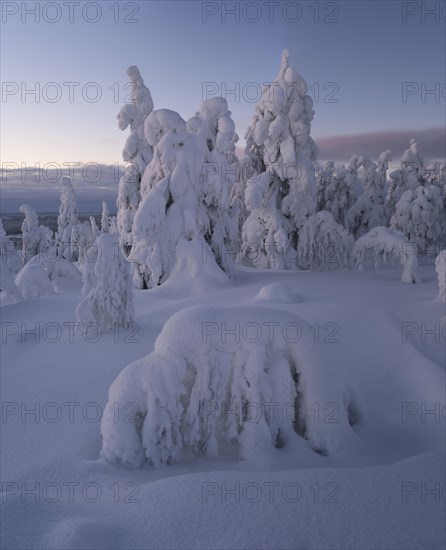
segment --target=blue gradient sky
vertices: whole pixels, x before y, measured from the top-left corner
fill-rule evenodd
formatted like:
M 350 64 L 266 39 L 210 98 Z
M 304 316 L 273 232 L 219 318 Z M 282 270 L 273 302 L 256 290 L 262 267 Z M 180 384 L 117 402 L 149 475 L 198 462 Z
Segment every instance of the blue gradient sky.
M 64 5 L 60 22 L 48 23 L 42 19 L 44 2 L 39 3 L 42 21 L 36 23 L 32 15 L 23 23 L 21 9 L 2 23 L 1 81 L 18 83 L 20 89 L 54 81 L 62 87 L 62 98 L 56 104 L 45 101 L 42 95 L 39 104 L 29 95 L 23 103 L 19 93 L 7 97 L 2 93 L 1 113 L 2 117 L 1 162 L 58 162 L 121 162 L 121 151 L 127 135 L 118 129 L 116 115 L 123 103 L 127 66 L 137 64 L 152 95 L 156 107 L 178 110 L 184 119 L 192 115 L 201 103 L 203 82 L 225 83 L 227 89 L 250 82 L 264 83 L 273 79 L 279 67 L 281 51 L 286 47 L 290 50 L 292 63 L 309 84 L 314 95 L 316 82 L 321 90 L 313 127 L 314 138 L 396 130 L 421 130 L 444 127 L 445 121 L 445 100 L 429 96 L 422 103 L 421 88 L 423 81 L 428 88 L 445 85 L 445 21 L 441 13 L 439 23 L 432 14 L 424 23 L 420 4 L 410 3 L 420 11 L 402 21 L 403 3 L 396 1 L 344 1 L 330 4 L 339 6 L 339 12 L 332 15 L 339 23 L 314 22 L 315 14 L 310 8 L 315 2 L 297 1 L 302 11 L 300 22 L 289 22 L 282 13 L 284 2 L 277 6 L 273 22 L 269 22 L 267 8 L 263 2 L 256 3 L 262 11 L 260 21 L 252 24 L 242 18 L 238 24 L 230 14 L 224 23 L 221 3 L 207 3 L 220 10 L 203 23 L 203 2 L 135 2 L 139 11 L 133 16 L 140 22 L 132 24 L 121 21 L 130 11 L 121 10 L 120 23 L 113 22 L 112 2 L 100 2 L 103 16 L 97 23 L 83 21 L 77 6 L 73 23 L 69 23 L 68 10 Z M 242 97 L 227 96 L 241 139 L 256 105 Z M 98 82 L 103 96 L 96 104 L 83 100 L 81 88 L 89 81 Z M 421 91 L 402 102 L 402 82 L 414 82 Z M 331 81 L 338 85 L 337 103 L 323 102 L 329 91 L 322 88 Z M 68 100 L 68 90 L 62 82 L 79 82 L 72 104 Z M 318 2 L 321 19 L 329 16 L 331 9 L 326 2 Z M 110 86 L 118 82 L 121 98 L 116 102 Z M 247 15 L 252 18 L 256 15 L 253 8 Z M 235 2 L 226 2 L 227 7 L 234 7 Z M 288 20 L 295 17 L 290 8 Z M 46 13 L 50 19 L 55 11 Z M 388 147 L 383 139 L 383 149 Z

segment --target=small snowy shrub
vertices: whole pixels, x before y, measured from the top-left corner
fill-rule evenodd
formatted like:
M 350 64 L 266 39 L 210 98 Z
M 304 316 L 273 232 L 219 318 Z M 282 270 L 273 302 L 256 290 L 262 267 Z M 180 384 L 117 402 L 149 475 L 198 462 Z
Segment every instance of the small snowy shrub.
M 124 258 L 120 249 L 117 235 L 104 233 L 96 240 L 97 250 L 97 257 L 95 262 L 86 262 L 86 268 L 84 272 L 84 284 L 83 293 L 85 297 L 79 304 L 76 310 L 76 318 L 82 324 L 94 323 L 102 329 L 110 329 L 116 326 L 127 327 L 133 322 L 134 318 L 132 282 L 129 262 Z M 94 273 L 91 272 L 94 265 Z
M 53 232 L 47 226 L 39 226 L 38 221 L 38 216 L 32 207 L 27 204 L 22 204 L 19 211 L 25 214 L 25 218 L 22 224 L 22 260 L 24 264 L 34 256 L 47 250 L 51 242 Z
M 284 446 L 292 438 L 304 435 L 313 449 L 324 454 L 334 452 L 343 446 L 346 437 L 351 436 L 349 413 L 354 409 L 352 396 L 343 378 L 341 365 L 327 367 L 324 360 L 313 358 L 317 344 L 312 342 L 308 323 L 290 313 L 257 307 L 247 308 L 229 308 L 196 306 L 181 310 L 167 321 L 155 343 L 154 351 L 148 356 L 129 365 L 122 371 L 109 390 L 109 403 L 115 405 L 106 407 L 101 426 L 103 442 L 101 455 L 109 462 L 120 462 L 131 467 L 139 467 L 146 461 L 155 466 L 172 463 L 191 455 L 224 455 L 243 459 L 265 453 L 271 448 Z M 313 403 L 330 401 L 339 404 L 338 423 L 321 424 L 310 411 Z M 116 422 L 113 410 L 129 403 L 134 403 L 133 422 Z M 297 344 L 295 337 L 287 337 L 287 329 L 292 325 L 302 327 L 305 335 Z M 230 337 L 225 330 L 239 326 L 241 335 Z M 275 412 L 267 407 L 275 403 Z
M 349 267 L 349 260 L 351 251 L 354 243 L 354 239 L 343 226 L 336 223 L 331 213 L 326 211 L 322 211 L 309 218 L 300 231 L 298 247 L 298 257 L 299 263 L 302 267 L 316 271 L 329 271 Z
M 417 271 L 418 264 L 416 248 L 402 233 L 392 228 L 380 227 L 376 227 L 365 235 L 357 240 L 354 246 L 352 256 L 355 269 L 363 270 L 368 268 L 379 269 L 388 259 L 392 263 L 399 262 L 403 268 L 402 277 L 402 282 L 413 283 L 418 282 Z
M 440 252 L 436 258 L 435 262 L 435 266 L 438 277 L 439 292 L 439 296 L 442 300 L 446 302 L 446 248 Z

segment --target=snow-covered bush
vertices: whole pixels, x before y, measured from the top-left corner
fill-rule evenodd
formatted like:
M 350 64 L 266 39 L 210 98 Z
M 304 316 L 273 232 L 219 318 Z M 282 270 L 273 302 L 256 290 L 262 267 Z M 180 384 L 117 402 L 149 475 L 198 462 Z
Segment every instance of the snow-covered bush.
M 139 467 L 146 461 L 156 466 L 172 463 L 190 455 L 224 455 L 242 459 L 267 453 L 269 448 L 282 447 L 299 434 L 307 439 L 313 449 L 325 454 L 337 451 L 352 433 L 349 423 L 349 415 L 354 409 L 353 400 L 342 374 L 342 366 L 336 366 L 334 373 L 324 362 L 313 357 L 317 345 L 312 341 L 308 324 L 294 314 L 259 307 L 231 308 L 197 306 L 181 310 L 168 320 L 157 339 L 152 354 L 129 365 L 122 371 L 109 390 L 109 403 L 115 407 L 106 406 L 101 426 L 103 441 L 101 455 L 109 462 L 117 461 L 131 467 Z M 324 424 L 317 421 L 311 411 L 314 402 L 333 402 L 339 405 L 338 422 Z M 132 422 L 117 422 L 113 410 L 132 402 L 135 410 Z M 297 342 L 284 328 L 300 326 L 305 336 Z M 231 338 L 224 330 L 239 327 Z M 254 326 L 252 333 L 245 327 Z
M 441 190 L 439 186 L 435 185 L 428 185 L 424 186 L 419 186 L 416 190 L 410 189 L 405 191 L 397 204 L 395 213 L 391 219 L 391 226 L 400 231 L 406 236 L 408 240 L 417 244 L 420 253 L 425 254 L 429 247 L 438 245 L 442 246 L 445 242 L 446 236 L 446 212 Z
M 246 153 L 252 156 L 257 156 L 263 165 L 262 173 L 249 179 L 246 186 L 245 199 L 246 208 L 250 213 L 243 227 L 242 237 L 243 245 L 241 258 L 249 258 L 257 267 L 267 267 L 276 269 L 295 268 L 296 249 L 299 229 L 303 226 L 307 218 L 315 212 L 317 196 L 313 161 L 317 158 L 318 148 L 310 136 L 312 119 L 314 115 L 312 98 L 307 94 L 308 89 L 307 84 L 294 68 L 289 65 L 289 54 L 286 49 L 282 55 L 281 68 L 273 83 L 264 87 L 261 99 L 256 108 L 256 113 L 246 134 Z
M 439 296 L 441 300 L 446 302 L 446 248 L 440 252 L 436 258 L 435 263 L 435 267 L 437 274 L 438 278 L 439 292 Z
M 213 256 L 222 270 L 231 274 L 233 264 L 231 252 L 237 231 L 238 214 L 231 202 L 231 191 L 233 180 L 230 174 L 223 170 L 224 164 L 232 161 L 237 138 L 226 100 L 219 98 L 212 98 L 203 104 L 194 117 L 185 122 L 178 113 L 166 109 L 152 112 L 146 120 L 145 129 L 147 139 L 154 148 L 154 156 L 146 170 L 141 185 L 142 198 L 134 219 L 133 230 L 134 245 L 129 258 L 137 264 L 139 277 L 145 287 L 150 288 L 162 283 L 167 279 L 174 265 L 178 246 L 188 241 L 195 241 L 194 250 L 201 250 L 201 254 L 192 260 L 200 267 L 209 255 Z
M 402 233 L 392 228 L 380 227 L 375 227 L 365 235 L 357 240 L 354 245 L 352 255 L 352 259 L 355 269 L 363 270 L 371 268 L 376 270 L 388 263 L 394 264 L 398 262 L 402 267 L 402 282 L 413 283 L 418 282 L 417 270 L 418 266 L 417 253 L 415 248 Z
M 22 204 L 19 211 L 26 215 L 21 227 L 22 233 L 22 260 L 24 264 L 31 258 L 37 254 L 44 252 L 50 246 L 53 232 L 47 226 L 39 226 L 37 214 L 31 206 L 27 204 Z
M 84 282 L 83 294 L 85 298 L 80 302 L 76 310 L 76 319 L 83 325 L 93 323 L 102 329 L 110 329 L 117 326 L 126 327 L 134 321 L 133 295 L 131 274 L 129 262 L 125 259 L 120 249 L 118 236 L 107 233 L 103 233 L 96 241 L 97 249 L 96 262 L 87 262 L 87 266 L 94 265 L 94 278 L 91 277 L 91 268 L 87 267 Z M 87 294 L 86 285 L 92 286 Z
M 356 238 L 360 237 L 375 227 L 384 225 L 386 224 L 385 201 L 385 176 L 383 179 L 383 168 L 381 165 L 381 174 L 377 170 L 378 166 L 366 157 L 360 157 L 358 160 L 358 165 L 361 169 L 363 193 L 358 196 L 356 201 L 346 214 L 346 225 L 349 230 Z M 380 157 L 380 161 L 383 165 L 387 161 Z M 390 152 L 386 151 L 382 156 Z
M 153 103 L 151 95 L 143 80 L 137 67 L 132 65 L 127 70 L 132 90 L 130 100 L 120 111 L 117 117 L 120 130 L 125 130 L 130 127 L 130 133 L 122 153 L 123 160 L 129 163 L 120 179 L 117 200 L 118 213 L 117 220 L 121 246 L 126 255 L 130 252 L 132 241 L 132 227 L 134 216 L 141 198 L 140 191 L 141 179 L 148 164 L 152 158 L 152 149 L 146 139 L 144 132 L 144 124 L 147 117 L 153 110 Z
M 343 226 L 335 222 L 332 213 L 325 211 L 321 211 L 309 218 L 302 228 L 299 235 L 298 252 L 299 265 L 314 271 L 329 271 L 349 267 L 350 254 L 354 243 L 354 239 Z
M 41 263 L 34 263 L 32 258 L 21 270 L 18 274 L 15 281 L 25 299 L 37 298 L 37 297 L 49 295 L 55 293 L 55 291 L 48 272 Z
M 58 249 L 58 254 L 69 261 L 75 261 L 75 252 L 72 243 L 72 233 L 73 227 L 79 223 L 78 218 L 77 201 L 73 185 L 68 177 L 62 177 L 61 182 L 62 188 L 61 192 L 59 214 L 57 222 L 58 226 L 56 237 L 56 242 Z

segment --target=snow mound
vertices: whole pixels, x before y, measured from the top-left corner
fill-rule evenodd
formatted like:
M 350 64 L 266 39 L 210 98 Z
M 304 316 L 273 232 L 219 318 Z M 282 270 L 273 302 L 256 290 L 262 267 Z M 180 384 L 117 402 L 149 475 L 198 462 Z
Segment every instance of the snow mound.
M 373 229 L 357 240 L 354 246 L 352 256 L 355 269 L 363 270 L 371 267 L 376 269 L 385 264 L 388 259 L 391 262 L 399 261 L 403 269 L 402 274 L 402 282 L 414 283 L 418 282 L 417 269 L 418 265 L 416 244 L 410 242 L 401 232 L 391 228 L 380 226 Z
M 109 400 L 101 424 L 103 440 L 101 456 L 110 462 L 120 462 L 129 467 L 139 467 L 146 461 L 155 466 L 169 464 L 194 455 L 221 456 L 244 459 L 255 457 L 286 445 L 290 439 L 304 436 L 315 451 L 325 455 L 339 450 L 351 433 L 349 416 L 354 407 L 340 365 L 327 365 L 323 358 L 311 356 L 317 345 L 313 345 L 308 324 L 293 314 L 259 307 L 235 308 L 195 306 L 176 313 L 165 324 L 150 355 L 128 365 L 109 388 Z M 340 415 L 338 423 L 319 423 L 310 410 L 315 402 L 333 402 L 339 404 Z M 130 403 L 134 412 L 132 421 L 120 422 L 113 412 L 116 406 L 128 407 Z
M 86 518 L 72 518 L 57 521 L 45 536 L 44 547 L 50 550 L 88 550 L 92 549 L 105 550 L 109 550 L 122 548 L 125 543 L 121 530 L 109 524 L 91 520 Z
M 298 303 L 303 300 L 293 292 L 290 286 L 285 283 L 272 283 L 262 287 L 259 292 L 253 300 L 265 302 L 286 303 Z
M 51 255 L 50 250 L 47 253 L 35 255 L 26 265 L 41 265 L 48 274 L 49 279 L 53 281 L 59 278 L 69 278 L 78 281 L 82 281 L 82 273 L 76 266 L 63 258 Z

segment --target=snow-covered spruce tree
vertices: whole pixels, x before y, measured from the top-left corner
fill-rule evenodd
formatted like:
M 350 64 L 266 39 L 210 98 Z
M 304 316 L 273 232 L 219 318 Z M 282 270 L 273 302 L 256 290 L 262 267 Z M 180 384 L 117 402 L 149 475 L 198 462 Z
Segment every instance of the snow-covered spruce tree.
M 338 170 L 333 162 L 325 164 L 318 180 L 318 211 L 327 211 L 332 214 L 335 222 L 343 226 L 346 224 L 345 219 L 346 214 L 353 205 L 356 198 L 355 192 L 351 185 L 351 173 L 342 163 Z
M 68 177 L 62 177 L 61 180 L 62 188 L 61 192 L 59 214 L 57 222 L 58 226 L 56 237 L 56 246 L 57 244 L 58 255 L 69 261 L 73 261 L 75 258 L 75 252 L 71 240 L 73 227 L 79 223 L 78 220 L 77 201 L 73 185 Z
M 120 130 L 125 130 L 129 127 L 131 132 L 122 151 L 123 160 L 129 163 L 120 179 L 118 192 L 117 203 L 118 212 L 117 216 L 120 241 L 124 254 L 128 256 L 132 243 L 132 227 L 134 216 L 141 198 L 140 193 L 141 178 L 148 164 L 152 158 L 152 149 L 145 137 L 144 130 L 144 123 L 149 114 L 153 111 L 153 103 L 151 95 L 143 80 L 137 67 L 133 66 L 127 68 L 131 89 L 130 103 L 124 105 L 117 116 Z
M 110 214 L 109 210 L 108 205 L 104 200 L 102 203 L 101 230 L 102 233 L 106 233 L 110 232 Z
M 21 227 L 22 233 L 22 260 L 24 265 L 34 256 L 47 250 L 51 243 L 52 236 L 53 232 L 46 226 L 39 226 L 37 214 L 31 206 L 27 204 L 22 204 L 19 211 L 26 215 Z
M 375 227 L 386 225 L 385 202 L 385 183 L 382 177 L 377 170 L 377 165 L 369 159 L 365 157 L 360 157 L 358 164 L 362 169 L 362 181 L 363 193 L 359 195 L 353 205 L 346 214 L 346 224 L 349 230 L 357 239 Z
M 436 258 L 435 262 L 435 266 L 438 278 L 439 292 L 439 296 L 442 301 L 446 302 L 446 248 L 440 252 Z
M 406 236 L 409 241 L 416 243 L 421 254 L 425 254 L 430 247 L 434 247 L 438 245 L 443 246 L 446 239 L 446 212 L 442 192 L 439 186 L 435 185 L 419 186 L 416 190 L 410 189 L 405 191 L 396 206 L 396 210 L 390 221 L 392 227 L 400 231 Z
M 124 257 L 120 249 L 118 235 L 103 233 L 96 241 L 98 254 L 96 260 L 92 264 L 94 268 L 94 276 L 89 268 L 85 269 L 83 293 L 84 298 L 79 304 L 76 310 L 76 319 L 82 325 L 93 323 L 102 329 L 111 329 L 115 327 L 128 327 L 134 320 L 133 294 L 130 264 Z
M 305 81 L 289 63 L 289 54 L 286 49 L 282 55 L 281 67 L 273 83 L 264 87 L 261 99 L 257 106 L 255 115 L 245 137 L 247 154 L 259 157 L 263 165 L 263 170 L 259 175 L 249 179 L 246 187 L 245 202 L 249 215 L 243 227 L 241 259 L 248 258 L 255 266 L 279 269 L 296 267 L 296 251 L 299 231 L 309 216 L 315 212 L 317 195 L 313 162 L 317 158 L 318 148 L 310 136 L 312 119 L 314 115 L 312 98 L 307 94 L 307 85 Z
M 313 215 L 306 221 L 299 234 L 298 253 L 299 265 L 313 271 L 330 271 L 349 267 L 350 254 L 354 243 L 354 239 L 341 224 L 336 223 L 331 213 L 327 211 L 322 211 Z
M 14 276 L 19 272 L 22 266 L 22 259 L 21 255 L 17 250 L 13 240 L 8 237 L 4 228 L 2 220 L 0 218 L 0 253 L 2 256 L 1 261 L 7 265 L 9 273 Z
M 203 104 L 198 112 L 186 123 L 178 113 L 166 109 L 153 111 L 146 120 L 145 133 L 147 140 L 154 148 L 154 156 L 143 177 L 141 189 L 142 199 L 134 219 L 133 230 L 134 245 L 130 257 L 138 266 L 138 273 L 143 282 L 143 287 L 151 288 L 165 281 L 179 257 L 190 255 L 189 261 L 212 277 L 221 278 L 221 270 L 230 273 L 232 269 L 232 249 L 237 230 L 237 212 L 230 199 L 233 176 L 223 167 L 232 161 L 237 138 L 226 100 L 219 98 L 212 98 Z
M 386 198 L 386 202 L 385 206 L 387 219 L 390 220 L 395 212 L 395 208 L 397 203 L 400 199 L 404 191 L 403 172 L 399 169 L 393 171 L 389 174 L 390 182 L 387 193 Z

